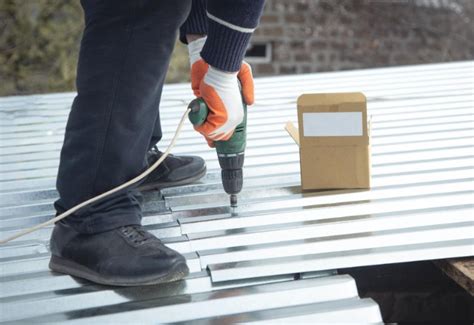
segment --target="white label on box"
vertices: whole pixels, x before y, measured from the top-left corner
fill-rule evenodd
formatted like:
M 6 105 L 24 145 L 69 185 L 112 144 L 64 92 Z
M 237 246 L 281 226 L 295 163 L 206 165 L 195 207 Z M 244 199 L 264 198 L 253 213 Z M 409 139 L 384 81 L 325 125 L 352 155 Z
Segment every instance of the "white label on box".
M 363 134 L 362 112 L 336 112 L 332 113 L 320 112 L 313 112 L 311 113 L 303 113 L 303 135 L 310 137 L 335 136 L 362 136 Z

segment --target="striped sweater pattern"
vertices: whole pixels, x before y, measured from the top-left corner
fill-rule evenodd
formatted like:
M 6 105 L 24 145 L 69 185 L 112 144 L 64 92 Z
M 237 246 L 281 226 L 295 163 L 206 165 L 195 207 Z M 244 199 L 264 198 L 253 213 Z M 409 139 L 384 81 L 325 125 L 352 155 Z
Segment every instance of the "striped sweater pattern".
M 258 26 L 259 20 L 263 10 L 264 0 L 193 0 L 191 10 L 189 16 L 180 29 L 180 40 L 186 44 L 186 34 L 198 34 L 207 35 L 207 39 L 200 56 L 210 65 L 224 71 L 234 72 L 239 70 L 253 31 Z

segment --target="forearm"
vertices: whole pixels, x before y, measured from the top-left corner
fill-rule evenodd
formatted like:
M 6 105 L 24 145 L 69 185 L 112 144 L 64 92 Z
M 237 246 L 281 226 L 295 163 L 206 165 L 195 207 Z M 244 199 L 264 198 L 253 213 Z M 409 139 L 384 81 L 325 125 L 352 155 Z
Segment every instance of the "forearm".
M 205 136 L 210 146 L 212 146 L 212 141 L 220 141 L 228 139 L 233 133 L 237 125 L 242 122 L 244 111 L 242 100 L 248 105 L 252 105 L 254 101 L 254 84 L 250 66 L 242 60 L 253 30 L 257 27 L 263 7 L 264 0 L 208 0 L 207 5 L 207 31 L 190 28 L 191 24 L 186 24 L 182 29 L 184 40 L 188 42 L 188 48 L 191 66 L 191 84 L 194 94 L 204 100 L 210 109 L 205 123 L 194 128 Z M 191 13 L 188 21 L 196 21 L 195 16 Z
M 238 71 L 242 61 L 251 36 L 254 30 L 257 26 L 263 9 L 264 0 L 210 0 L 207 7 L 208 25 L 208 37 L 201 54 L 202 58 L 212 66 L 225 71 Z
M 205 36 L 208 32 L 208 20 L 206 12 L 207 10 L 206 0 L 192 0 L 192 6 L 189 15 L 186 20 L 180 28 L 180 34 L 179 38 L 182 43 L 187 44 L 198 38 Z
M 207 2 L 200 0 L 193 0 L 193 6 L 190 15 L 180 30 L 180 39 L 185 43 L 191 42 L 206 35 L 208 36 L 201 54 L 202 58 L 212 66 L 224 71 L 234 72 L 239 70 L 242 61 L 251 36 L 259 21 L 263 8 L 264 0 L 210 0 Z

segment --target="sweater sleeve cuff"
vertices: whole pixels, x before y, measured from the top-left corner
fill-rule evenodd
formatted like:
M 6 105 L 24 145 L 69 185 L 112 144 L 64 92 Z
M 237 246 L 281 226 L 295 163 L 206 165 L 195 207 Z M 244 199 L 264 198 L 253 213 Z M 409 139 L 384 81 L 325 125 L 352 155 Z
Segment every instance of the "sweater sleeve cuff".
M 186 20 L 180 28 L 180 33 L 179 38 L 182 43 L 187 44 L 186 35 L 189 34 L 208 35 L 208 19 L 206 13 L 206 0 L 193 0 L 192 5 L 191 12 Z
M 208 22 L 209 31 L 207 40 L 201 53 L 201 57 L 210 65 L 223 71 L 234 72 L 239 70 L 252 34 L 253 33 L 245 33 L 234 30 L 224 26 L 210 19 Z

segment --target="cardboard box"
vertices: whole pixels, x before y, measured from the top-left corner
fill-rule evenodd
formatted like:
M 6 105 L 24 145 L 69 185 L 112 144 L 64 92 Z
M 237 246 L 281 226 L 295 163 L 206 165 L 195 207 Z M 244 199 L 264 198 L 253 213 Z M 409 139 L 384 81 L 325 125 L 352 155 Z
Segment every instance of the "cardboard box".
M 301 183 L 303 190 L 326 189 L 345 189 L 370 188 L 370 125 L 368 124 L 366 98 L 362 93 L 330 93 L 326 94 L 304 94 L 299 97 L 297 102 L 299 131 L 291 123 L 287 123 L 286 129 L 300 148 Z

